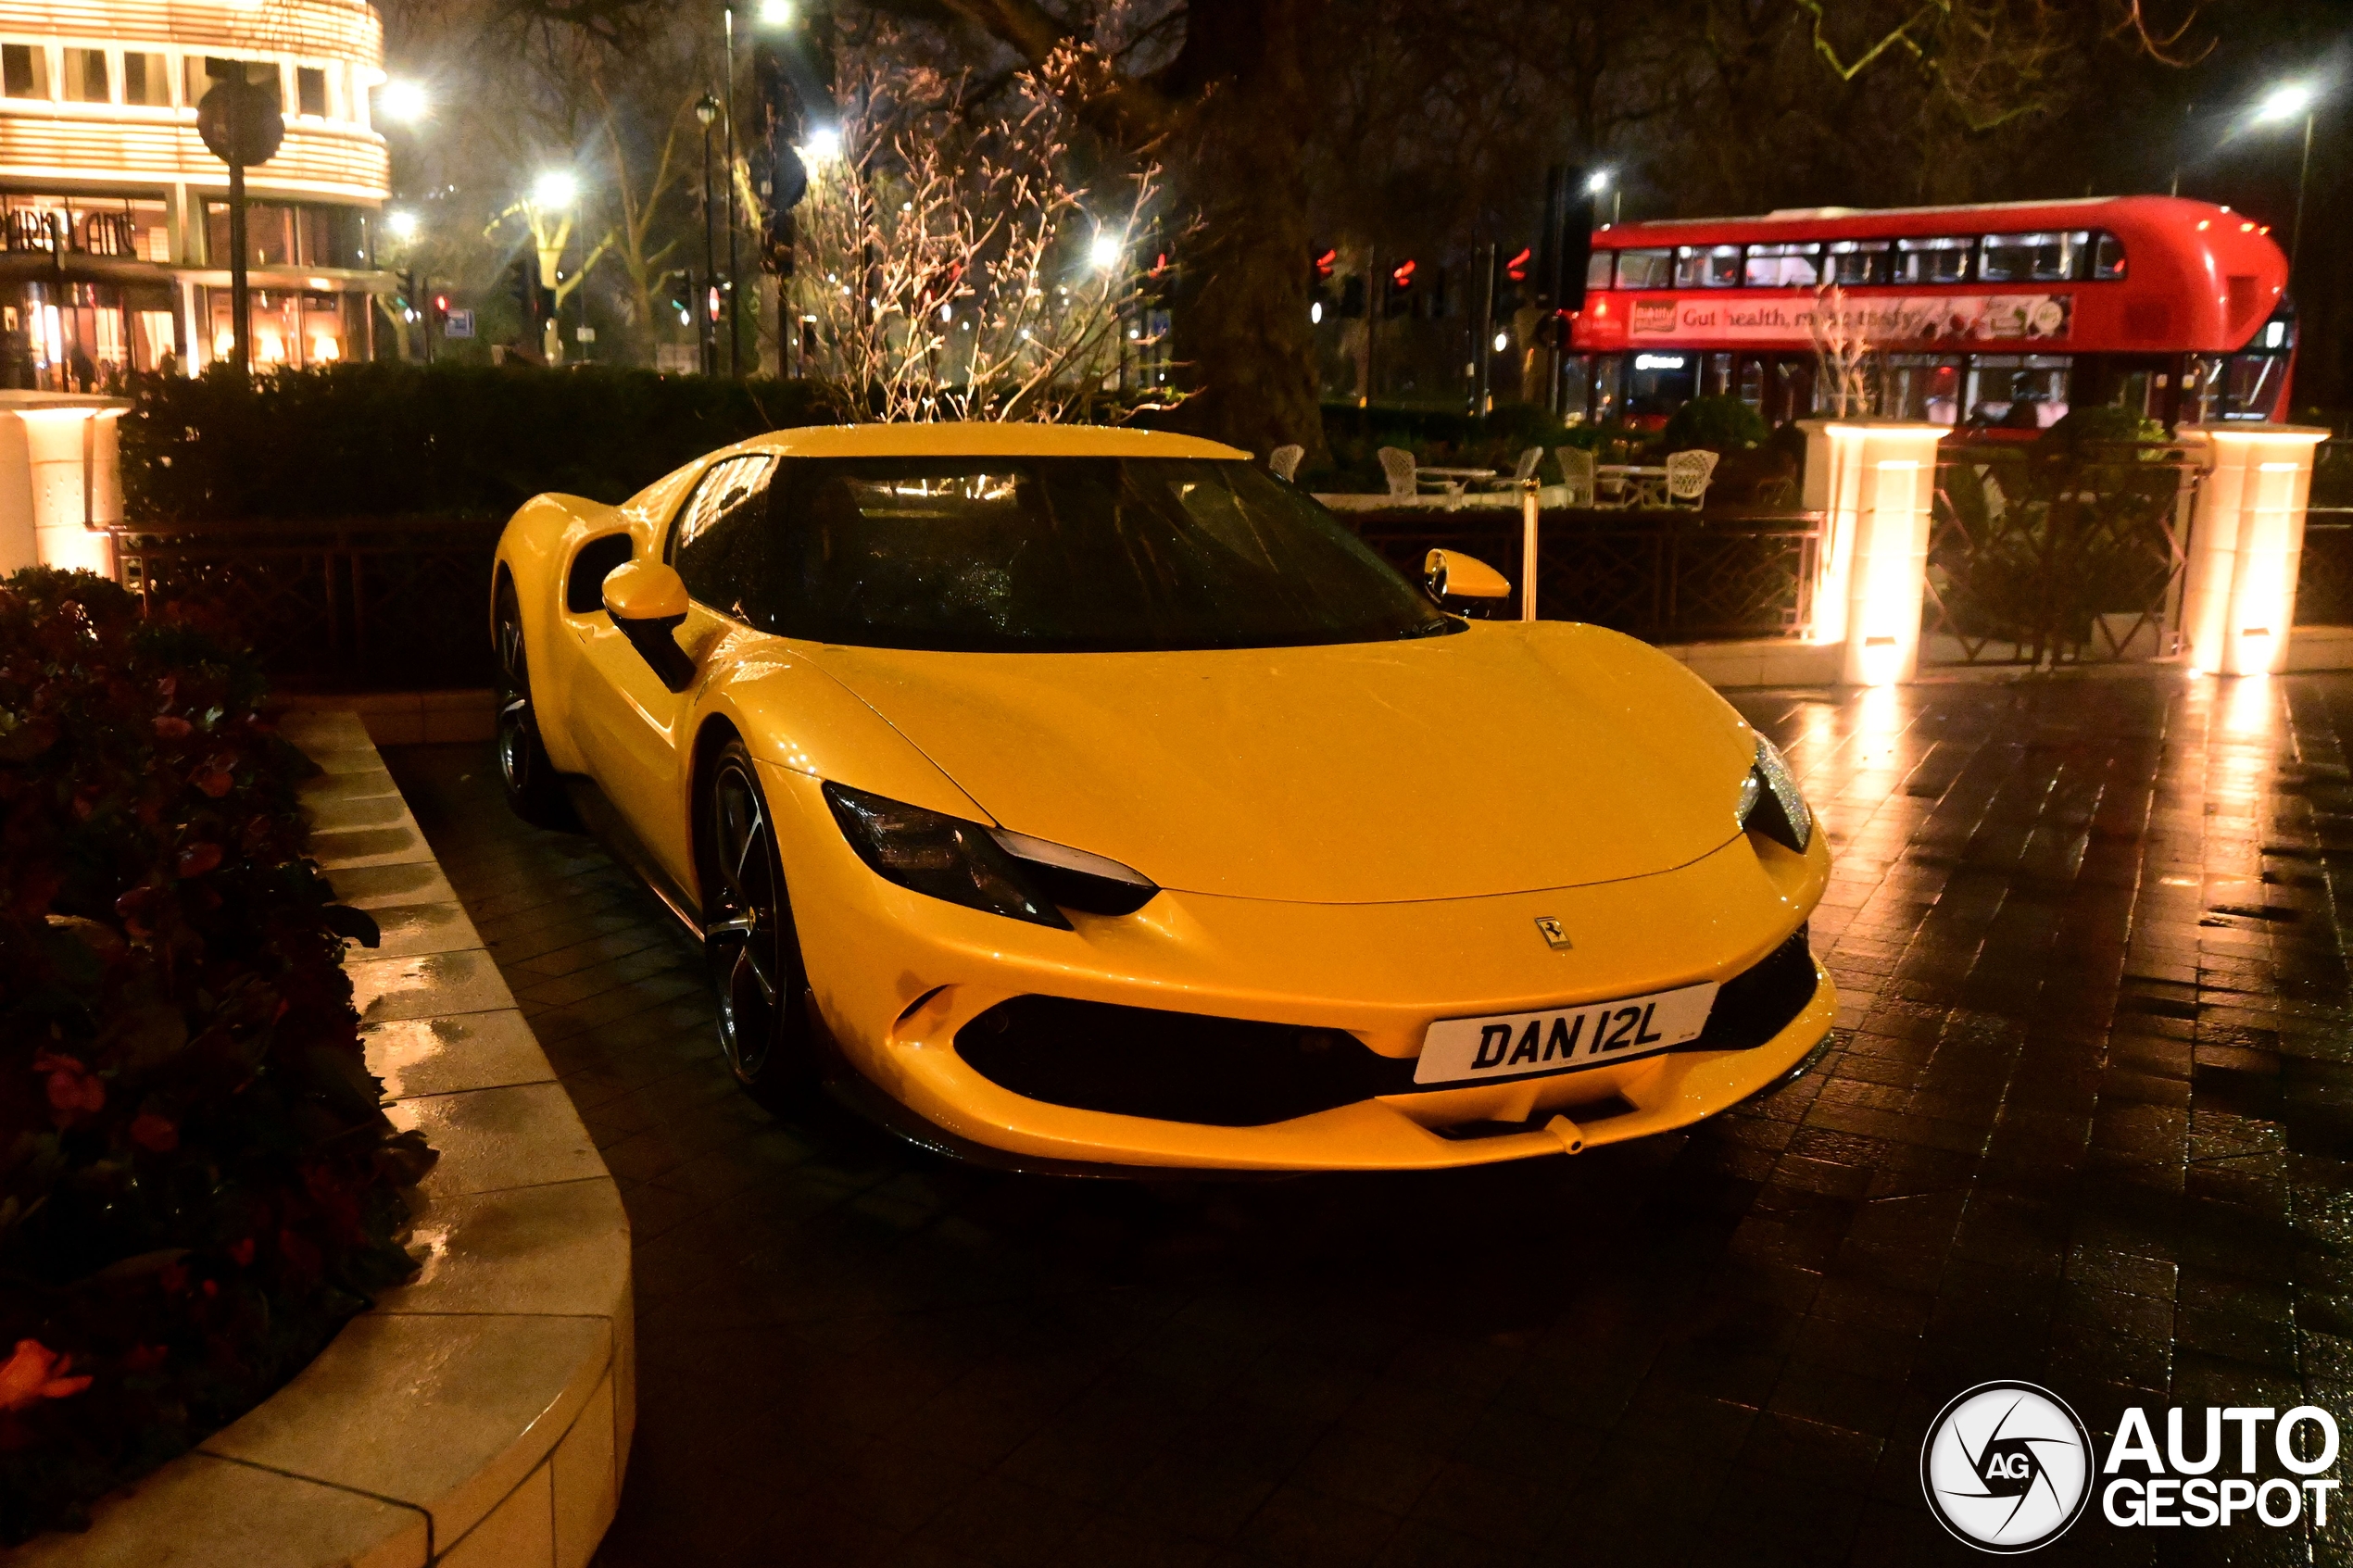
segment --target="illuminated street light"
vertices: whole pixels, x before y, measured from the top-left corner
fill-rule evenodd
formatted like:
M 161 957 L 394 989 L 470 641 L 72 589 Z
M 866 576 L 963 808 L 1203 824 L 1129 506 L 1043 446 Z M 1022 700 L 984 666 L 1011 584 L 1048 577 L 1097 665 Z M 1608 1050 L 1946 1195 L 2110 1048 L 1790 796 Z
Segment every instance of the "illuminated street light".
M 1122 248 L 1117 236 L 1099 232 L 1091 241 L 1088 251 L 1088 262 L 1097 271 L 1109 271 L 1119 263 Z
M 377 93 L 376 109 L 379 119 L 400 123 L 413 123 L 426 117 L 430 111 L 430 100 L 422 86 L 413 81 L 397 80 L 385 82 Z
M 420 220 L 415 213 L 403 209 L 396 209 L 386 216 L 386 227 L 393 238 L 403 243 L 412 242 L 420 232 Z
M 2316 113 L 2320 99 L 2318 92 L 2308 82 L 2290 82 L 2275 87 L 2258 107 L 2253 117 L 2256 122 L 2270 124 L 2291 122 L 2300 116 L 2303 119 L 2302 146 L 2297 182 L 2296 207 L 2288 250 L 2290 283 L 2294 282 L 2296 270 Z
M 1495 352 L 1501 353 L 1508 350 L 1510 339 L 1508 332 L 1497 331 L 1492 340 L 1492 346 Z
M 834 162 L 841 157 L 841 139 L 838 130 L 827 127 L 812 128 L 798 151 L 805 166 L 814 167 Z
M 1611 172 L 1605 169 L 1594 172 L 1590 176 L 1586 183 L 1586 188 L 1589 194 L 1598 195 L 1610 187 L 1611 182 Z
M 794 7 L 790 0 L 760 0 L 756 18 L 761 26 L 780 29 L 789 27 L 794 19 Z
M 568 207 L 578 198 L 578 181 L 570 171 L 552 169 L 542 173 L 535 182 L 533 194 L 534 202 L 544 207 Z
M 2290 83 L 2275 88 L 2258 107 L 2255 117 L 2260 122 L 2278 122 L 2293 119 L 2309 112 L 2316 104 L 2317 95 L 2311 87 L 2304 83 Z
M 1311 301 L 1311 324 L 1320 324 L 1323 319 L 1324 307 L 1321 301 Z

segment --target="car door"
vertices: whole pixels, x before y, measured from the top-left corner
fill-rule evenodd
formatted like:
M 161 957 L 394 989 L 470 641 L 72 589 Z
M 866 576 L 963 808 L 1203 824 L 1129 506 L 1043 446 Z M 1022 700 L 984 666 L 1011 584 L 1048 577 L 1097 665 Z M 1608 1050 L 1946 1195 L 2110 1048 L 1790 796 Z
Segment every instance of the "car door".
M 679 886 L 692 886 L 690 836 L 678 795 L 698 684 L 672 693 L 648 659 L 602 612 L 592 616 L 583 652 L 585 677 L 602 688 L 596 700 L 581 704 L 582 728 L 593 773 L 624 822 Z M 705 568 L 717 554 L 711 547 L 741 523 L 761 516 L 776 460 L 773 454 L 754 453 L 723 458 L 708 469 L 670 525 L 662 554 L 675 564 Z M 698 594 L 689 576 L 692 602 L 686 621 L 674 633 L 681 646 L 698 656 L 726 627 L 725 619 L 710 608 L 710 584 Z

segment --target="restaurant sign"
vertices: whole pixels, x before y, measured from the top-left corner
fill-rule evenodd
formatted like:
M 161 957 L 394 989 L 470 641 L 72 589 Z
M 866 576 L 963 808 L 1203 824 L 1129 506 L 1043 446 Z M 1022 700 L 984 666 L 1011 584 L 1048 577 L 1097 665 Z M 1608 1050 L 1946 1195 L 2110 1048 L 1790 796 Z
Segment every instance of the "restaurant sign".
M 2070 332 L 2071 295 L 1957 295 L 1845 297 L 1839 312 L 1847 333 L 1879 344 L 1967 342 L 2064 342 Z M 1713 342 L 1810 342 L 1825 305 L 1808 297 L 1732 298 L 1720 295 L 1676 295 L 1633 300 L 1629 330 L 1631 338 Z

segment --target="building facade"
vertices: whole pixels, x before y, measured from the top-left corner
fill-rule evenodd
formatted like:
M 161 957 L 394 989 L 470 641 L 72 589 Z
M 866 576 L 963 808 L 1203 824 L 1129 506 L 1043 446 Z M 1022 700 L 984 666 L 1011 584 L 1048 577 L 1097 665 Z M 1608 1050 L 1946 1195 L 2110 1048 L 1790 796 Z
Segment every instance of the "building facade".
M 197 106 L 213 83 L 238 70 L 278 93 L 286 132 L 278 154 L 246 172 L 254 365 L 312 366 L 371 355 L 373 295 L 392 283 L 374 265 L 375 230 L 388 190 L 388 150 L 371 122 L 371 90 L 384 80 L 382 21 L 362 0 L 0 0 L 0 386 L 88 392 L 131 370 L 194 373 L 232 351 L 226 167 L 207 149 L 197 131 Z

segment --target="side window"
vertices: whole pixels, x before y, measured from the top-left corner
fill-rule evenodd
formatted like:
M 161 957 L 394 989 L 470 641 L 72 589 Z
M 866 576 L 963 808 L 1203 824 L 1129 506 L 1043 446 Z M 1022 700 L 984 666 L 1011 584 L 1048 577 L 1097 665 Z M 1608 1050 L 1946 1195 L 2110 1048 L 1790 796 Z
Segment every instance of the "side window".
M 585 543 L 575 555 L 566 581 L 566 608 L 573 614 L 591 614 L 602 608 L 602 583 L 606 576 L 633 557 L 633 540 L 627 532 L 601 536 Z
M 668 551 L 692 598 L 715 608 L 727 608 L 738 596 L 728 562 L 743 523 L 762 515 L 761 505 L 777 463 L 769 454 L 752 454 L 722 460 L 709 469 L 678 515 Z
M 1585 283 L 1588 289 L 1599 290 L 1611 288 L 1613 282 L 1615 254 L 1605 249 L 1596 249 L 1590 255 Z
M 2101 233 L 2097 237 L 2092 273 L 2094 278 L 2101 280 L 2121 279 L 2126 275 L 2126 255 L 2121 242 L 2112 234 Z

